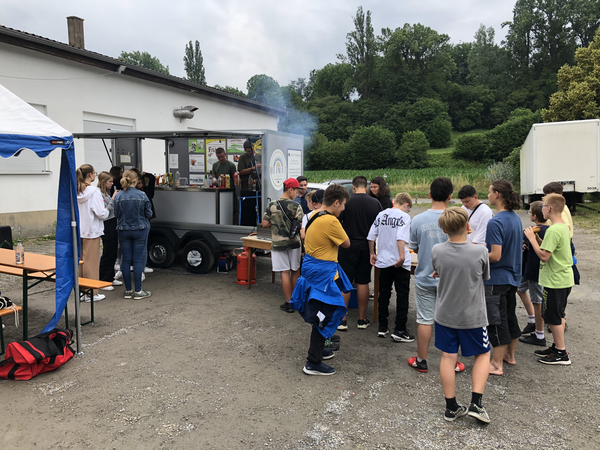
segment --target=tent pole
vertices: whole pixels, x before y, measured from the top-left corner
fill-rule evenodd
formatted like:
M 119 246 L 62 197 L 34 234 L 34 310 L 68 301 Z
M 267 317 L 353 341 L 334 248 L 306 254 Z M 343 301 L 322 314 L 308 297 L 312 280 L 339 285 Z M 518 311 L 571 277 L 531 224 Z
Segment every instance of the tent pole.
M 73 244 L 74 283 L 74 298 L 76 321 L 76 346 L 77 354 L 82 354 L 81 349 L 81 329 L 80 312 L 79 289 L 79 268 L 78 247 L 77 224 L 75 214 L 73 196 L 73 187 L 72 183 L 69 183 L 70 187 L 71 221 Z

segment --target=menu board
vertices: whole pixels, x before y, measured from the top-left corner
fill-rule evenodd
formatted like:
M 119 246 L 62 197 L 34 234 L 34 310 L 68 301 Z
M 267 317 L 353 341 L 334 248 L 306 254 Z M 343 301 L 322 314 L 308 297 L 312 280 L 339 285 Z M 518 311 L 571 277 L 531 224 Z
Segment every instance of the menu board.
M 243 145 L 246 139 L 227 139 L 227 148 L 226 148 L 228 160 L 234 162 L 237 166 L 238 160 L 239 162 L 239 157 L 245 153 Z
M 188 148 L 189 156 L 188 154 L 189 171 L 190 173 L 195 172 L 199 172 L 203 173 L 206 172 L 205 161 L 205 139 L 188 139 Z
M 221 148 L 226 149 L 226 139 L 206 139 L 207 158 L 206 162 L 208 171 L 212 169 L 213 164 L 219 160 L 216 156 L 216 149 Z

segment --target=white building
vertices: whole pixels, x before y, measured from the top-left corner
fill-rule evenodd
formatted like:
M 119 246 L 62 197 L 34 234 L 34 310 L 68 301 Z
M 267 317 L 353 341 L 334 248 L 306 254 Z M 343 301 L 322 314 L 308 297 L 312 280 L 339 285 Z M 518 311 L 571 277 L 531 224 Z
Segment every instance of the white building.
M 0 26 L 0 83 L 8 89 L 72 133 L 95 132 L 110 130 L 144 131 L 277 129 L 279 118 L 285 110 L 222 91 L 126 63 L 120 60 L 85 50 L 83 43 L 83 20 L 71 16 L 69 20 L 69 45 L 16 30 Z M 31 152 L 25 150 L 18 158 L 0 159 L 0 189 L 3 194 L 0 209 L 0 224 L 13 226 L 13 238 L 50 234 L 55 221 L 60 162 L 60 152 L 54 152 L 48 158 L 40 159 Z M 91 163 L 97 172 L 110 169 L 111 165 L 102 141 L 75 139 L 77 165 Z M 145 141 L 142 162 L 143 171 L 162 174 L 165 170 L 164 143 Z M 198 108 L 191 119 L 181 119 L 174 117 L 173 111 L 188 105 Z

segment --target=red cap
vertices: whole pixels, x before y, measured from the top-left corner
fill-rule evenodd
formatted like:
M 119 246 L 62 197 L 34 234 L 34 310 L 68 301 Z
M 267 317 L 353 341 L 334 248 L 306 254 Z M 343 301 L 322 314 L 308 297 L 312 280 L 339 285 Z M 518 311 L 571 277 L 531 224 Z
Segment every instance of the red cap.
M 292 189 L 299 188 L 299 183 L 296 178 L 290 178 L 284 181 L 284 188 L 287 189 Z

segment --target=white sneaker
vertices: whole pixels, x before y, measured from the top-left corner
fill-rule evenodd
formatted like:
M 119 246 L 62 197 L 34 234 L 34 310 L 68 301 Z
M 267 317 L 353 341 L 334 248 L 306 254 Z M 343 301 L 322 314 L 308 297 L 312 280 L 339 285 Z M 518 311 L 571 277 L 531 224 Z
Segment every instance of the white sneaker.
M 108 291 L 113 291 L 114 289 L 114 287 L 112 286 L 109 286 L 101 288 L 101 290 Z
M 95 294 L 93 300 L 95 302 L 100 301 L 106 298 L 104 294 Z M 88 301 L 90 300 L 85 300 Z
M 154 269 L 149 267 L 144 267 L 144 273 L 148 274 L 149 273 L 153 273 L 154 271 Z
M 123 282 L 117 279 L 114 279 L 112 283 L 114 287 L 115 286 L 119 286 L 123 285 Z
M 146 278 L 144 273 L 142 273 L 141 277 L 141 281 L 144 281 L 145 279 Z
M 120 260 L 118 260 L 115 262 L 114 269 L 116 271 L 120 271 Z
M 115 275 L 114 279 L 117 280 L 121 279 L 123 277 L 123 273 L 119 270 L 118 270 Z M 114 282 L 113 283 L 114 285 Z

